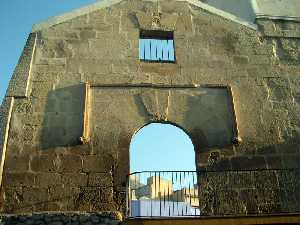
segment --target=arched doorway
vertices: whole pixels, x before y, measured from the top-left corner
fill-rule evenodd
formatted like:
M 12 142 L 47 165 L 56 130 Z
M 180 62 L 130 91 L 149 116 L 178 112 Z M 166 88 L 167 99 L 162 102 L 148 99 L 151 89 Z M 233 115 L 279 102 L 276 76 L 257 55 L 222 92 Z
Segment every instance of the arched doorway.
M 194 147 L 191 140 L 185 131 L 177 126 L 167 123 L 150 123 L 142 128 L 133 136 L 130 146 L 130 169 L 131 173 L 129 177 L 129 195 L 130 213 L 132 217 L 145 216 L 165 216 L 200 215 L 199 208 L 197 178 Z
M 188 135 L 180 128 L 174 125 L 167 123 L 150 123 L 139 130 L 132 138 L 130 146 L 130 172 L 147 171 L 196 171 L 194 146 Z

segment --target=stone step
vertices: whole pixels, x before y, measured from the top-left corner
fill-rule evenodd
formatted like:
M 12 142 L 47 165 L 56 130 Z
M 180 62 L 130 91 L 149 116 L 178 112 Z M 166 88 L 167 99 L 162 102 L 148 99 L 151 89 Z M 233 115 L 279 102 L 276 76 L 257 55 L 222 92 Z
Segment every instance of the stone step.
M 283 224 L 290 225 L 300 225 L 300 214 L 287 214 L 285 215 L 276 215 L 262 216 L 230 217 L 217 217 L 211 218 L 213 217 L 189 218 L 170 218 L 154 219 L 130 219 L 125 221 L 120 224 L 123 225 L 256 225 L 254 224 L 260 225 L 264 224 L 277 225 Z

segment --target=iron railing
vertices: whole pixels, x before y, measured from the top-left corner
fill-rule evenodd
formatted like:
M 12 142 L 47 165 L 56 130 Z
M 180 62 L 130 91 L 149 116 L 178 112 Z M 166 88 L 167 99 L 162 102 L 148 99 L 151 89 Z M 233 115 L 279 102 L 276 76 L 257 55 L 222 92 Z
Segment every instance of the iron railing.
M 261 170 L 217 171 L 146 171 L 133 173 L 128 176 L 128 187 L 127 200 L 128 208 L 127 216 L 136 218 L 139 217 L 187 217 L 210 216 L 224 216 L 226 215 L 233 216 L 294 213 L 300 212 L 300 169 L 276 169 L 272 170 Z

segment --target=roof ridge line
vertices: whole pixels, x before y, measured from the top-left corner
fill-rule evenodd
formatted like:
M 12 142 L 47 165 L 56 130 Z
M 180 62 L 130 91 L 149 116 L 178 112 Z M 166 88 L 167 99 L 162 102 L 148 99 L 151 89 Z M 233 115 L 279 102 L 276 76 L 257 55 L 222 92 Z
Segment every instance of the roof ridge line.
M 230 13 L 212 6 L 201 2 L 198 0 L 184 0 L 191 4 L 201 8 L 210 12 L 216 15 L 220 16 L 224 18 L 235 22 L 250 28 L 256 30 L 257 30 L 258 26 L 255 24 L 247 21 Z
M 300 17 L 298 16 L 282 16 L 270 15 L 261 13 L 257 13 L 256 15 L 256 19 L 265 18 L 276 20 L 285 20 L 296 21 L 300 21 Z
M 33 25 L 31 33 L 32 32 L 36 32 L 64 22 L 79 16 L 85 15 L 87 14 L 103 8 L 111 6 L 120 2 L 124 0 L 101 0 L 103 1 L 96 2 L 92 4 L 75 9 L 69 12 L 64 13 L 50 18 L 46 20 L 39 23 Z M 257 25 L 253 23 L 247 21 L 243 19 L 225 11 L 212 6 L 201 2 L 198 0 L 175 0 L 178 1 L 184 1 L 188 3 L 208 11 L 209 12 L 222 17 L 229 20 L 240 24 L 255 30 L 257 30 Z M 156 1 L 158 0 L 153 0 Z
M 98 2 L 97 2 L 81 7 L 59 15 L 55 16 L 33 25 L 31 33 L 32 32 L 36 32 L 49 27 L 62 23 L 66 21 L 74 18 L 80 16 L 90 13 L 103 8 L 111 6 L 120 2 L 124 0 L 103 0 Z

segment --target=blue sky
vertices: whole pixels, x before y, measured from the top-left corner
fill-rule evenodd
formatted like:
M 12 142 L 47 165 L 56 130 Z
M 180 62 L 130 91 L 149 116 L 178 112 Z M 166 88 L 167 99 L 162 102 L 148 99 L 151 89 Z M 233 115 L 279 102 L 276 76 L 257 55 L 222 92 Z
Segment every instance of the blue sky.
M 144 127 L 136 133 L 132 140 L 130 148 L 130 168 L 131 172 L 146 170 L 158 170 L 185 171 L 183 170 L 195 171 L 195 156 L 193 144 L 187 134 L 181 129 L 169 124 L 152 123 Z
M 0 102 L 2 102 L 4 96 L 9 82 L 24 46 L 33 24 L 40 22 L 48 18 L 88 4 L 96 2 L 96 0 L 21 0 L 0 0 L 0 25 L 1 29 L 0 42 Z

